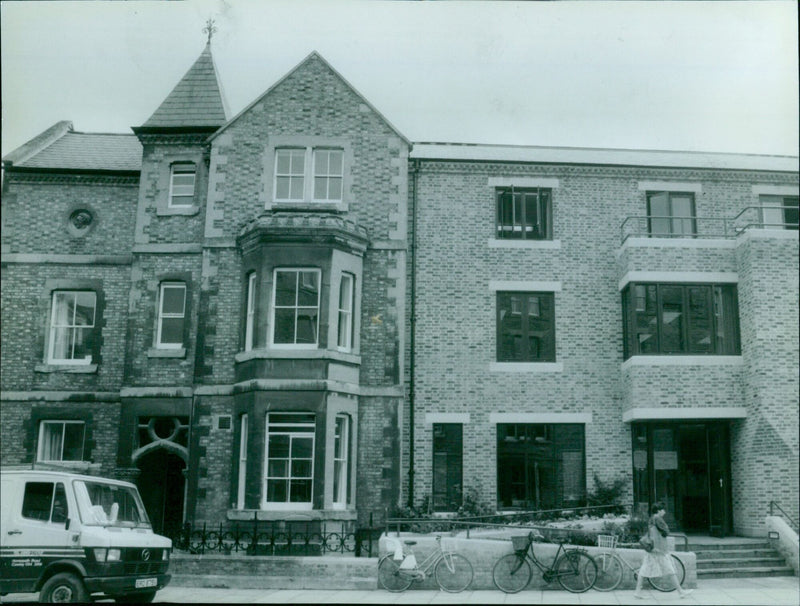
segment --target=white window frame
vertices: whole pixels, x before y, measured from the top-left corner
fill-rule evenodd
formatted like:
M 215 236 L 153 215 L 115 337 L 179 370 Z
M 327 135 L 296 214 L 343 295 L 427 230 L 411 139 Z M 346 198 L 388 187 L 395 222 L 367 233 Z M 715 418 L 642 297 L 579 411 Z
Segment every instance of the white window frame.
M 240 438 L 239 461 L 238 475 L 237 498 L 237 509 L 241 510 L 245 508 L 246 469 L 247 465 L 248 431 L 248 414 L 242 414 L 240 418 Z
M 194 205 L 194 200 L 196 184 L 196 164 L 188 162 L 174 163 L 170 168 L 170 186 L 168 208 L 186 208 Z M 191 193 L 176 193 L 176 189 L 183 186 L 176 186 L 175 181 L 175 177 L 181 175 L 187 175 L 192 174 L 192 180 Z M 188 202 L 177 203 L 176 199 L 181 200 L 188 199 Z
M 248 274 L 247 293 L 247 303 L 245 329 L 245 342 L 244 347 L 245 351 L 252 351 L 254 342 L 254 331 L 256 282 L 256 272 L 252 272 Z
M 337 414 L 335 418 L 334 437 L 334 460 L 333 493 L 332 503 L 334 508 L 343 509 L 347 506 L 348 499 L 349 469 L 350 420 L 350 416 L 345 414 Z M 340 421 L 342 422 L 341 428 Z
M 274 269 L 273 276 L 272 299 L 270 325 L 270 346 L 276 348 L 301 349 L 315 349 L 319 347 L 319 330 L 321 307 L 322 273 L 319 268 L 303 267 L 298 268 L 294 267 L 283 267 Z M 317 280 L 316 325 L 314 328 L 316 339 L 315 343 L 296 343 L 297 333 L 297 309 L 311 309 L 311 306 L 297 306 L 297 290 L 299 286 L 300 274 L 304 272 L 313 273 L 317 273 Z M 275 343 L 276 315 L 277 308 L 284 309 L 294 308 L 295 312 L 295 319 L 294 326 L 295 334 L 293 343 Z M 297 274 L 295 292 L 295 306 L 276 305 L 277 295 L 277 275 L 281 272 L 292 272 Z
M 185 282 L 173 281 L 165 281 L 160 284 L 159 289 L 159 296 L 157 322 L 156 348 L 161 349 L 181 349 L 184 347 L 183 334 L 181 342 L 175 343 L 162 343 L 162 335 L 163 319 L 181 318 L 184 323 L 184 333 L 185 331 L 187 286 Z M 182 288 L 183 292 L 183 307 L 180 314 L 174 312 L 166 313 L 163 311 L 164 299 L 164 292 L 166 288 Z
M 332 146 L 309 146 L 301 147 L 289 145 L 275 148 L 274 156 L 273 201 L 296 203 L 305 202 L 334 203 L 342 203 L 344 195 L 344 175 L 345 152 L 342 147 Z M 322 152 L 338 152 L 341 156 L 341 172 L 334 174 L 326 172 L 318 174 L 317 169 L 317 151 Z M 290 165 L 290 172 L 282 173 L 278 170 L 279 160 L 283 153 L 299 152 L 303 151 L 303 173 L 291 172 L 291 161 Z M 302 197 L 282 197 L 278 197 L 278 180 L 282 177 L 290 179 L 289 194 L 291 196 L 291 180 L 296 179 L 302 179 Z M 330 179 L 339 179 L 341 183 L 339 197 L 332 197 L 316 198 L 316 177 L 327 179 L 326 192 L 330 190 Z
M 79 290 L 53 290 L 51 300 L 51 311 L 47 360 L 49 364 L 68 365 L 89 365 L 92 361 L 92 353 L 79 359 L 71 358 L 55 358 L 56 333 L 60 330 L 66 331 L 72 344 L 71 350 L 74 354 L 74 332 L 78 330 L 85 330 L 94 331 L 96 326 L 97 306 L 97 293 L 93 291 Z M 78 306 L 74 306 L 71 320 L 63 324 L 58 323 L 58 309 L 56 303 L 60 296 L 70 295 L 74 298 L 87 293 L 93 297 L 93 311 L 91 324 L 81 325 L 75 324 L 75 318 Z
M 86 438 L 86 422 L 78 420 L 42 420 L 39 425 L 39 429 L 37 451 L 37 462 L 66 462 L 83 461 Z M 81 445 L 81 458 L 76 460 L 69 460 L 65 461 L 63 457 L 64 453 L 64 438 L 66 430 L 66 425 L 82 425 L 83 431 Z M 54 427 L 60 425 L 61 439 L 60 450 L 61 450 L 59 458 L 55 459 L 51 458 L 47 459 L 44 458 L 46 427 Z
M 262 508 L 273 510 L 311 510 L 313 506 L 314 490 L 314 463 L 316 444 L 316 414 L 313 422 L 281 423 L 270 422 L 270 413 L 267 413 L 266 424 L 266 431 L 267 435 L 264 456 L 264 474 L 262 500 Z M 311 438 L 310 476 L 311 484 L 310 495 L 312 499 L 307 502 L 293 502 L 289 500 L 284 502 L 268 501 L 269 492 L 268 488 L 270 479 L 284 479 L 290 483 L 287 492 L 287 499 L 291 499 L 292 464 L 293 459 L 291 455 L 293 439 L 306 439 Z M 269 476 L 269 445 L 272 435 L 289 435 L 289 456 L 287 462 L 287 476 Z M 284 425 L 306 427 L 305 431 L 285 432 L 277 431 L 273 432 L 271 428 L 279 428 Z M 310 413 L 276 412 L 272 414 L 283 416 L 309 416 Z
M 340 351 L 352 351 L 354 344 L 354 335 L 353 318 L 355 302 L 355 275 L 347 272 L 343 272 L 341 277 L 338 301 L 337 346 Z M 342 307 L 343 299 L 345 304 L 350 308 Z
M 783 230 L 798 229 L 795 227 L 790 227 L 786 222 L 786 210 L 793 207 L 786 204 L 787 198 L 798 198 L 798 194 L 790 195 L 766 194 L 759 194 L 760 220 L 762 228 L 774 230 Z

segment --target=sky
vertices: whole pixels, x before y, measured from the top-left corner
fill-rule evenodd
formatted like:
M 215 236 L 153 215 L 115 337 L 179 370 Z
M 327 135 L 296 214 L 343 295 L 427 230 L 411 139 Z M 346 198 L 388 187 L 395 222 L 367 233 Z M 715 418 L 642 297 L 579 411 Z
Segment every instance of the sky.
M 206 43 L 205 21 L 215 19 L 212 51 L 231 116 L 236 115 L 315 49 L 410 141 L 697 151 L 798 155 L 798 48 L 796 1 L 689 2 L 558 2 L 322 0 L 217 0 L 94 2 L 0 2 L 2 81 L 2 152 L 3 156 L 60 120 L 72 120 L 76 131 L 126 133 L 147 120 L 201 53 Z

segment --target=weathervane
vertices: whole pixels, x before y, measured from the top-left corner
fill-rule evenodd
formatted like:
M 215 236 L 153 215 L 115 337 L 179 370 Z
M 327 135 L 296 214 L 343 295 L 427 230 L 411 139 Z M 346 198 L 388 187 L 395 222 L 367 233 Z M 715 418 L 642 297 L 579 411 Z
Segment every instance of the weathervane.
M 206 25 L 202 31 L 208 35 L 207 43 L 210 44 L 213 34 L 217 32 L 217 28 L 215 27 L 215 23 L 214 19 L 210 18 L 206 21 Z

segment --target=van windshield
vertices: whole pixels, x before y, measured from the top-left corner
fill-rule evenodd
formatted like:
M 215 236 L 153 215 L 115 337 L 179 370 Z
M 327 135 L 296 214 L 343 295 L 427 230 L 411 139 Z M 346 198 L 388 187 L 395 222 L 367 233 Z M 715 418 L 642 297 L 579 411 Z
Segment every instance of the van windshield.
M 151 527 L 150 523 L 138 493 L 134 488 L 101 482 L 76 480 L 74 484 L 81 520 L 84 525 L 126 527 Z

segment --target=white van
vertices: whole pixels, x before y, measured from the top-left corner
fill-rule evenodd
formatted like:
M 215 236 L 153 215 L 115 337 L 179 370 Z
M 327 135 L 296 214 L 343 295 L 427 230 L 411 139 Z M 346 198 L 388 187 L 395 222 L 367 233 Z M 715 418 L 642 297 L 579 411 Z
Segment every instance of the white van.
M 170 539 L 154 534 L 136 486 L 130 483 L 61 471 L 0 468 L 0 594 L 40 592 L 40 602 L 87 602 L 97 593 L 120 602 L 151 602 L 159 589 L 167 585 L 171 577 L 167 572 L 172 544 Z

